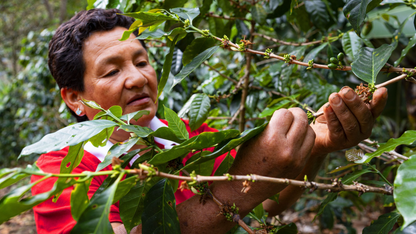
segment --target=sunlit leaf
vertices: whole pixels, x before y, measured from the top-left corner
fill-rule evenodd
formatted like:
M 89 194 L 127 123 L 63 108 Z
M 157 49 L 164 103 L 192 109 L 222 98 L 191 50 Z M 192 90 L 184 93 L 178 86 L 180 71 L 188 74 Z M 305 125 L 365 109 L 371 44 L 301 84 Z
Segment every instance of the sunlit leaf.
M 389 58 L 396 47 L 398 43 L 392 43 L 391 45 L 385 44 L 376 49 L 365 47 L 360 51 L 352 65 L 352 70 L 355 75 L 364 81 L 368 83 L 375 84 L 377 76 L 380 71 L 386 63 Z
M 74 184 L 75 180 L 71 179 L 64 182 L 59 182 L 55 183 L 52 189 L 44 193 L 38 194 L 34 196 L 24 197 L 25 193 L 26 195 L 32 187 L 37 184 L 37 182 L 19 187 L 16 189 L 10 191 L 10 192 L 0 199 L 0 224 L 1 224 L 10 219 L 10 218 L 30 209 L 53 196 L 55 194 Z
M 398 169 L 396 177 L 394 183 L 394 191 L 393 193 L 397 208 L 403 217 L 404 223 L 402 229 L 409 225 L 416 220 L 416 200 L 414 199 L 414 195 L 416 192 L 416 174 L 414 173 L 416 169 L 416 155 L 412 155 L 407 161 L 403 162 Z
M 415 140 L 416 142 L 416 131 L 414 130 L 408 130 L 400 137 L 395 139 L 393 138 L 388 140 L 387 143 L 381 144 L 379 145 L 381 146 L 377 148 L 377 150 L 371 153 L 368 153 L 364 156 L 368 156 L 362 159 L 363 160 L 356 161 L 356 163 L 366 163 L 370 162 L 372 158 L 379 156 L 383 153 L 385 152 L 389 152 L 395 149 L 397 146 L 402 145 L 407 145 L 412 144 Z
M 77 123 L 73 125 L 64 128 L 54 133 L 49 134 L 45 136 L 39 141 L 31 145 L 25 147 L 22 151 L 19 157 L 28 155 L 33 154 L 40 154 L 52 151 L 56 151 L 61 149 L 67 146 L 71 146 L 79 144 L 81 142 L 85 141 L 99 133 L 106 128 L 110 128 L 118 124 L 108 120 L 95 120 L 93 121 L 89 121 Z
M 90 201 L 87 193 L 88 193 L 92 178 L 89 179 L 83 182 L 79 183 L 76 184 L 74 190 L 72 190 L 71 195 L 70 201 L 71 207 L 71 212 L 72 216 L 75 221 L 79 221 L 78 220 L 80 216 L 87 207 Z
M 203 94 L 197 94 L 193 100 L 190 107 L 189 116 L 189 123 L 191 130 L 192 131 L 193 131 L 200 127 L 204 122 L 207 118 L 211 107 L 210 100 L 210 99 L 207 95 L 202 93 Z
M 112 146 L 111 147 L 108 152 L 105 156 L 104 160 L 98 165 L 96 171 L 100 171 L 106 167 L 111 164 L 113 157 L 119 158 L 119 157 L 127 152 L 139 141 L 139 138 L 135 137 L 132 138 L 128 138 L 130 139 L 126 142 L 118 142 Z
M 342 38 L 342 42 L 343 48 L 347 56 L 349 57 L 351 61 L 354 61 L 356 57 L 359 53 L 362 47 L 363 42 L 361 38 L 354 32 L 345 32 Z
M 178 116 L 175 112 L 165 106 L 164 107 L 164 111 L 165 117 L 168 122 L 168 126 L 175 134 L 178 138 L 182 140 L 186 140 L 189 139 L 189 134 L 184 123 Z
M 227 130 L 218 132 L 204 132 L 196 136 L 191 138 L 180 145 L 177 145 L 170 149 L 162 152 L 154 156 L 148 163 L 155 165 L 162 164 L 179 157 L 183 157 L 193 150 L 199 150 L 211 147 L 220 142 L 229 139 L 237 137 L 240 131 L 231 129 Z M 230 150 L 232 149 L 230 149 L 226 151 L 224 153 Z M 242 137 L 238 139 L 242 139 Z
M 191 23 L 192 24 L 193 19 L 197 17 L 200 13 L 199 8 L 172 8 L 174 9 L 170 9 L 170 11 L 176 14 L 181 18 L 185 20 L 188 19 Z

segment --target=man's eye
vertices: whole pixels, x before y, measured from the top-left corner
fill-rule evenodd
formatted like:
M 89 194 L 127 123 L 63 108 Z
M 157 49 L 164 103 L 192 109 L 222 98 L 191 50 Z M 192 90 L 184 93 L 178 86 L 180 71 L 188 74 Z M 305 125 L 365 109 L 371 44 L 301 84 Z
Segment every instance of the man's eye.
M 118 73 L 118 70 L 113 70 L 111 71 L 107 74 L 103 77 L 109 77 L 114 75 Z
M 147 63 L 148 62 L 144 61 L 139 63 L 135 66 L 139 67 L 143 67 L 147 65 Z

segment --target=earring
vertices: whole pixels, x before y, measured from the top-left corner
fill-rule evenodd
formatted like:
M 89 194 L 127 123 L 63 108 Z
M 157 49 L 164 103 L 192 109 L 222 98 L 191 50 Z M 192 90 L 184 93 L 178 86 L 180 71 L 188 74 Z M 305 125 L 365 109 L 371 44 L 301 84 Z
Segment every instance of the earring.
M 82 112 L 78 106 L 78 109 L 76 110 L 76 114 L 79 116 Z

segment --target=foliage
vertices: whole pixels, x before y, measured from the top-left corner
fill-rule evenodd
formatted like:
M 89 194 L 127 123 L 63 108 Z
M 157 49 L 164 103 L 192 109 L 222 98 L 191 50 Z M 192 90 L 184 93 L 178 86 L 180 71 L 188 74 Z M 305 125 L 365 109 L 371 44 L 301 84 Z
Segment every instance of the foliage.
M 112 171 L 96 171 L 89 175 L 110 175 L 99 191 L 84 206 L 74 201 L 72 214 L 78 222 L 74 229 L 88 230 L 95 233 L 111 233 L 107 217 L 110 205 L 120 199 L 121 216 L 128 230 L 141 223 L 145 232 L 179 233 L 173 193 L 178 186 L 170 180 L 157 178 L 157 173 L 179 174 L 182 170 L 198 168 L 212 168 L 215 158 L 230 151 L 261 132 L 267 124 L 267 119 L 277 109 L 297 106 L 310 110 L 317 109 L 325 103 L 329 95 L 345 85 L 355 86 L 360 83 L 354 75 L 374 89 L 384 77 L 379 71 L 404 73 L 410 81 L 416 70 L 409 68 L 387 68 L 386 63 L 396 60 L 396 67 L 407 57 L 414 45 L 415 34 L 407 35 L 405 30 L 412 21 L 413 14 L 402 20 L 392 13 L 395 8 L 415 10 L 414 1 L 392 1 L 286 0 L 254 1 L 250 2 L 225 0 L 196 2 L 174 1 L 156 2 L 114 1 L 88 1 L 88 7 L 117 7 L 137 20 L 123 35 L 124 40 L 137 28 L 143 34 L 138 38 L 145 39 L 153 45 L 148 49 L 153 65 L 161 76 L 158 89 L 160 97 L 158 115 L 169 122 L 169 127 L 156 130 L 130 124 L 128 119 L 141 117 L 143 112 L 122 116 L 120 108 L 115 106 L 106 111 L 92 101 L 83 100 L 90 107 L 102 110 L 93 121 L 71 125 L 44 137 L 39 142 L 22 149 L 21 156 L 48 152 L 70 145 L 70 152 L 63 162 L 76 166 L 83 154 L 76 153 L 88 141 L 97 146 L 104 143 L 116 126 L 133 134 L 127 144 L 115 144 L 110 151 L 110 156 L 131 158 L 134 154 L 121 155 L 135 144 L 145 144 L 151 150 L 140 158 L 149 164 L 137 164 L 150 178 L 139 182 L 134 170 L 126 170 L 117 164 Z M 363 233 L 388 233 L 396 223 L 403 229 L 415 222 L 414 179 L 408 176 L 414 169 L 414 157 L 388 158 L 387 164 L 381 165 L 379 157 L 401 145 L 411 145 L 416 139 L 413 131 L 408 131 L 402 137 L 389 140 L 371 154 L 356 153 L 360 159 L 353 164 L 334 170 L 333 173 L 348 172 L 342 179 L 334 181 L 335 185 L 365 183 L 390 190 L 388 176 L 394 179 L 393 201 L 386 195 L 367 193 L 359 197 L 364 191 L 329 193 L 318 211 L 322 228 L 333 229 L 335 221 L 351 229 L 351 223 L 342 218 L 344 214 L 352 219 L 351 205 L 361 209 L 375 200 L 386 199 L 397 206 L 397 211 L 382 215 Z M 77 175 L 78 179 L 59 180 L 53 190 L 46 194 L 26 197 L 24 205 L 20 199 L 34 183 L 8 194 L 0 200 L 0 207 L 6 207 L 8 212 L 1 215 L 2 222 L 75 184 L 74 194 L 85 194 L 86 175 Z M 296 225 L 272 225 L 266 222 L 267 213 L 258 205 L 249 217 L 259 222 L 270 233 L 297 233 Z M 31 174 L 44 175 L 37 168 L 23 169 L 4 169 L 0 171 L 0 186 L 8 186 Z M 384 21 L 391 40 L 378 45 L 368 37 L 371 24 L 378 20 Z M 224 131 L 203 133 L 190 138 L 180 117 L 188 118 L 192 131 L 205 122 Z M 172 148 L 162 150 L 154 143 L 154 136 L 181 143 Z M 183 158 L 191 152 L 197 152 L 184 167 L 172 168 L 167 164 Z M 332 155 L 326 166 L 326 171 L 345 164 L 346 160 Z M 17 113 L 6 109 L 19 107 L 23 102 L 10 103 L 8 98 L 0 104 L 5 113 Z M 232 164 L 233 158 L 228 155 L 218 170 L 225 173 Z M 53 95 L 48 102 L 32 104 L 48 108 L 46 104 L 58 106 L 59 100 Z M 371 138 L 387 140 L 376 133 L 384 131 L 388 126 L 380 124 Z M 41 88 L 55 89 L 49 75 L 45 75 L 45 83 Z M 36 66 L 31 59 L 25 66 L 32 72 L 45 66 Z M 303 211 L 311 201 L 303 197 L 298 204 Z M 63 165 L 60 177 L 75 177 Z M 398 59 L 393 58 L 396 48 L 405 47 Z M 46 108 L 40 115 L 34 115 L 34 120 L 46 113 L 57 114 Z M 109 157 L 100 166 L 100 170 L 111 163 Z M 404 147 L 410 157 L 413 153 L 411 147 Z M 187 183 L 195 189 L 198 185 L 195 181 Z M 211 170 L 196 170 L 209 175 Z M 213 152 L 202 150 L 214 146 Z M 11 205 L 20 208 L 12 212 Z M 233 229 L 232 233 L 239 233 L 241 229 Z M 368 16 L 377 11 L 379 16 Z M 317 192 L 317 196 L 324 197 L 323 193 Z M 29 86 L 37 83 L 23 82 Z M 120 180 L 127 173 L 129 178 Z M 39 87 L 32 92 L 42 91 Z M 408 44 L 408 36 L 413 36 Z M 30 142 L 18 142 L 25 145 Z

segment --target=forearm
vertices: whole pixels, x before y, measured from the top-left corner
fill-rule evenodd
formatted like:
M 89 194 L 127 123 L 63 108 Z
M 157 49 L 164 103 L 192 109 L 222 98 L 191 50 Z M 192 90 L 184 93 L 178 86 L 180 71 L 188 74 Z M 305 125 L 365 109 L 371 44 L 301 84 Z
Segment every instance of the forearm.
M 263 206 L 265 210 L 269 213 L 269 216 L 273 216 L 278 215 L 285 210 L 291 207 L 295 203 L 305 191 L 303 188 L 296 186 L 290 185 L 280 192 L 279 197 L 279 205 L 274 201 L 269 199 L 263 202 Z M 309 181 L 314 180 L 326 156 L 318 153 L 312 153 L 305 167 L 302 171 L 295 179 L 303 181 L 306 174 Z

